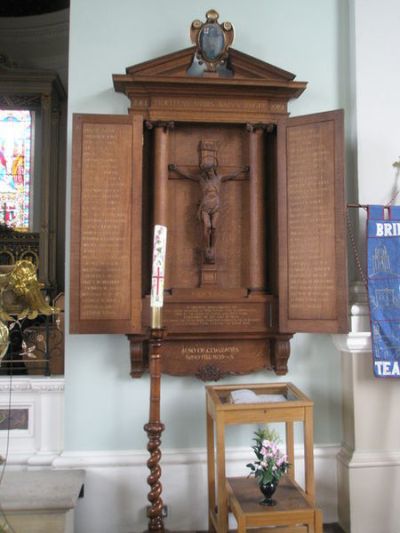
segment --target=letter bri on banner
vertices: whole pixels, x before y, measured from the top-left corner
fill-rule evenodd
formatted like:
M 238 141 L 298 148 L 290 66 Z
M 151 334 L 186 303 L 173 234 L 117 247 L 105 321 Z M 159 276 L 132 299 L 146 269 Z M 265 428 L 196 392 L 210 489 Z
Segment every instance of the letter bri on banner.
M 379 377 L 400 377 L 400 371 L 399 367 L 400 361 L 400 207 L 392 207 L 388 209 L 389 216 L 385 220 L 384 213 L 386 209 L 382 206 L 368 206 L 368 293 L 371 322 L 371 335 L 373 358 L 374 374 Z

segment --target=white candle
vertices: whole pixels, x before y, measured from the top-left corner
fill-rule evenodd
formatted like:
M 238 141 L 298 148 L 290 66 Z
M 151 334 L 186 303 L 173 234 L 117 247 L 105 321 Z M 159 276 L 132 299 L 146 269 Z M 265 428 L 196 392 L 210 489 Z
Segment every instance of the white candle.
M 152 327 L 161 327 L 160 320 L 160 311 L 163 305 L 164 280 L 165 270 L 166 245 L 167 237 L 167 227 L 155 224 L 154 231 L 153 256 L 152 265 L 151 303 L 152 313 Z

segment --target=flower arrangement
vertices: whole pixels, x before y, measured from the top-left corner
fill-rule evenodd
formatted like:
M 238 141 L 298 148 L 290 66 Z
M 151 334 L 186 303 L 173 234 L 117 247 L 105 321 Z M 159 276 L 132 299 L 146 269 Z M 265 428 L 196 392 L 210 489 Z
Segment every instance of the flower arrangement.
M 274 430 L 270 430 L 267 426 L 263 429 L 258 429 L 255 433 L 255 444 L 252 448 L 256 456 L 256 460 L 246 465 L 250 470 L 249 476 L 254 475 L 260 486 L 272 483 L 277 484 L 284 473 L 288 472 L 289 465 L 286 455 L 282 453 L 278 446 L 280 439 L 278 433 Z

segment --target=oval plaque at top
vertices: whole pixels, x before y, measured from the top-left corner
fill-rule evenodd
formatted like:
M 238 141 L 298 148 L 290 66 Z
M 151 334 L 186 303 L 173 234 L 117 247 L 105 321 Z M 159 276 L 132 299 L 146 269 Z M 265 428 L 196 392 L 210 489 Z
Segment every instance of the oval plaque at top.
M 223 54 L 225 43 L 224 33 L 220 26 L 216 23 L 210 23 L 204 25 L 200 32 L 199 38 L 199 42 L 202 53 L 204 58 L 212 61 L 216 59 Z

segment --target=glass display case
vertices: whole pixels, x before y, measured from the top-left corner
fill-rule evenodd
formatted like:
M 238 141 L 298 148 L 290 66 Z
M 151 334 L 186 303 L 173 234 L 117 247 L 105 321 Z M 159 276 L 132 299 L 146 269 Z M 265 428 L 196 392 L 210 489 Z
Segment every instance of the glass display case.
M 224 533 L 228 531 L 228 511 L 232 512 L 237 520 L 239 533 L 253 527 L 288 526 L 294 531 L 304 532 L 322 533 L 322 514 L 315 506 L 313 446 L 313 402 L 292 383 L 275 383 L 270 384 L 206 386 L 207 425 L 208 490 L 209 494 L 209 530 Z M 260 495 L 255 478 L 226 478 L 225 449 L 225 426 L 237 424 L 265 424 L 283 422 L 285 426 L 286 453 L 291 467 L 281 480 L 276 493 L 277 506 L 273 507 L 264 507 L 258 504 Z M 304 465 L 304 489 L 296 480 L 294 449 L 294 422 L 301 422 L 303 427 Z

